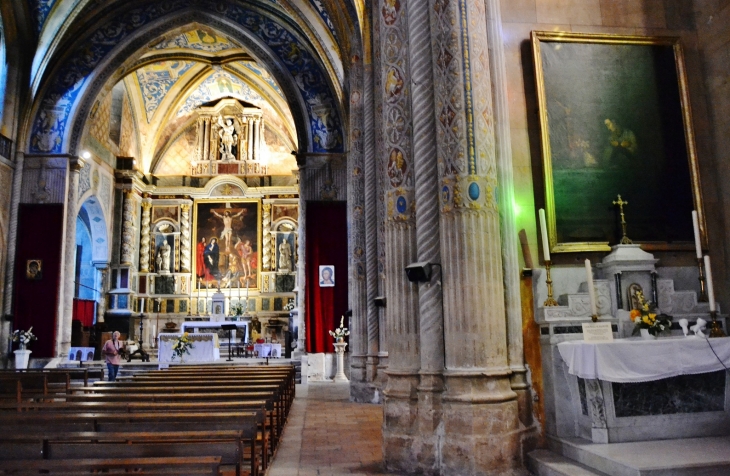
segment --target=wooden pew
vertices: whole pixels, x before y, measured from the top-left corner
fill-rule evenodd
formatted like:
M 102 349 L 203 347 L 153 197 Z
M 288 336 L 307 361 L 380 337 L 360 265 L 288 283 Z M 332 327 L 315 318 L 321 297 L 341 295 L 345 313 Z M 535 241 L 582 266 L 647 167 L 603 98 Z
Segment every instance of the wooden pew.
M 122 458 L 165 457 L 220 456 L 222 465 L 235 466 L 237 476 L 241 476 L 244 460 L 244 432 L 232 430 L 217 431 L 149 432 L 85 432 L 26 434 L 0 434 L 0 460 L 15 459 L 38 460 L 78 459 L 95 458 L 102 454 L 106 458 Z M 254 444 L 250 449 L 250 476 L 258 476 L 258 462 Z
M 2 462 L 1 474 L 11 474 L 15 476 L 26 476 L 42 474 L 59 475 L 76 475 L 84 473 L 90 473 L 107 472 L 111 470 L 125 470 L 129 472 L 134 472 L 135 476 L 142 475 L 158 475 L 163 474 L 181 476 L 203 475 L 220 476 L 221 456 L 206 456 L 204 457 L 178 457 L 168 458 L 160 457 L 120 459 L 108 458 L 71 459 L 65 460 L 6 460 Z
M 262 415 L 255 412 L 240 412 L 155 412 L 133 413 L 107 413 L 103 412 L 87 413 L 65 412 L 9 412 L 0 414 L 0 427 L 10 434 L 77 432 L 183 432 L 194 428 L 200 431 L 234 430 L 243 432 L 242 436 L 251 449 L 251 454 L 257 456 L 258 428 Z

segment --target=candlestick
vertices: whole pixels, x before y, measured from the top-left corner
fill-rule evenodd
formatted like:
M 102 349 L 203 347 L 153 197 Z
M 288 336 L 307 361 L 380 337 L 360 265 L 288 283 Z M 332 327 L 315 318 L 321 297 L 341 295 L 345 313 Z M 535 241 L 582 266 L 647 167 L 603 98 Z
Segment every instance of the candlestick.
M 551 263 L 550 259 L 545 261 L 546 277 L 546 281 L 548 296 L 544 303 L 544 307 L 554 306 L 558 306 L 557 301 L 553 297 L 553 292 L 552 281 L 550 272 L 551 268 Z
M 545 213 L 544 209 L 540 208 L 539 211 L 539 217 L 541 232 L 542 239 L 544 260 L 547 262 L 551 260 L 549 242 L 546 223 Z
M 701 260 L 703 256 L 702 254 L 702 250 L 700 234 L 699 222 L 698 215 L 697 211 L 692 210 L 692 214 L 693 226 L 695 246 L 696 252 L 696 257 Z
M 704 261 L 706 278 L 707 292 L 708 296 L 709 308 L 710 312 L 716 311 L 716 306 L 715 299 L 713 282 L 709 256 L 705 254 Z
M 717 311 L 711 311 L 710 313 L 711 319 L 711 323 L 709 335 L 710 338 L 727 337 L 725 333 L 722 329 L 717 319 Z
M 700 295 L 698 298 L 698 302 L 707 302 L 708 300 L 706 289 L 706 281 L 704 275 L 704 266 L 703 258 L 697 258 L 697 263 L 699 275 L 698 279 L 700 283 Z
M 196 305 L 196 316 L 200 316 L 200 305 L 199 307 L 200 301 L 200 294 L 201 280 L 202 279 L 198 278 L 197 298 Z
M 587 282 L 590 301 L 592 316 L 591 316 L 593 321 L 596 322 L 598 318 L 596 299 L 593 279 L 593 275 L 591 263 L 589 259 L 585 259 L 585 265 L 587 277 Z

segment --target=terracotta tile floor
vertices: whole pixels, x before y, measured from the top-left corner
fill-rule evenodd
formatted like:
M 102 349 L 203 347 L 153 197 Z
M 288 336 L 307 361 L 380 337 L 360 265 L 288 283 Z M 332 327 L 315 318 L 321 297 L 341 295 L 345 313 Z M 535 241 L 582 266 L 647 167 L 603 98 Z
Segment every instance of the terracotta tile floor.
M 280 445 L 267 476 L 335 476 L 344 475 L 377 476 L 389 474 L 383 470 L 381 441 L 382 407 L 378 405 L 350 403 L 349 398 L 349 384 L 338 384 L 327 382 L 297 386 L 297 395 Z

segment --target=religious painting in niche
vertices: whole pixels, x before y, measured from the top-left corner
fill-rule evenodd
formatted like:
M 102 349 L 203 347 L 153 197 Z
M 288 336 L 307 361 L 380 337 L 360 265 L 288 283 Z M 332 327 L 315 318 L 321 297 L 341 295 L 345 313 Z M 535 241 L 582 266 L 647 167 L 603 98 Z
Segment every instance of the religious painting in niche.
M 42 260 L 38 259 L 33 259 L 31 260 L 27 260 L 26 265 L 26 278 L 29 280 L 42 280 Z
M 197 286 L 205 288 L 258 288 L 260 237 L 260 205 L 258 201 L 201 201 L 196 203 L 195 214 L 195 240 L 196 244 L 194 260 Z
M 319 283 L 320 287 L 335 287 L 335 275 L 334 266 L 330 265 L 320 265 L 319 268 Z
M 164 219 L 168 219 L 177 222 L 179 221 L 178 212 L 179 210 L 177 206 L 152 206 L 152 222 L 155 223 L 159 220 Z
M 612 205 L 619 194 L 629 203 L 625 209 L 628 237 L 648 250 L 691 249 L 693 238 L 691 210 L 697 209 L 704 224 L 698 171 L 681 49 L 675 38 L 586 35 L 545 32 L 532 32 L 540 121 L 546 203 L 551 252 L 609 251 L 622 237 L 618 206 Z
M 272 222 L 276 222 L 283 218 L 288 218 L 294 221 L 298 221 L 298 205 L 293 204 L 291 205 L 280 205 L 274 204 L 272 208 Z

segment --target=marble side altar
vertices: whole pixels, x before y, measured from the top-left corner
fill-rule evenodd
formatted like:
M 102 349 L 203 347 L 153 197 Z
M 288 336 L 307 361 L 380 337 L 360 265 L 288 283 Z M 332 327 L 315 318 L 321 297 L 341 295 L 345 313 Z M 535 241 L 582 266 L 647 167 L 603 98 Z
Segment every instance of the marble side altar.
M 188 335 L 193 344 L 189 355 L 186 354 L 183 359 L 185 363 L 200 362 L 212 362 L 220 359 L 220 352 L 219 348 L 218 335 L 214 333 L 193 333 Z M 183 333 L 159 333 L 158 359 L 159 363 L 181 362 L 179 358 L 172 359 L 173 355 L 172 350 L 173 341 L 181 336 Z
M 695 337 L 671 337 L 648 341 L 639 338 L 621 339 L 610 343 L 594 344 L 577 340 L 563 342 L 557 345 L 558 355 L 554 355 L 553 370 L 562 388 L 554 387 L 555 411 L 556 434 L 560 437 L 580 436 L 596 443 L 607 443 L 725 435 L 730 434 L 730 378 L 723 365 L 730 366 L 730 338 L 708 340 Z
M 656 268 L 657 259 L 634 245 L 619 245 L 594 269 L 599 319 L 612 324 L 615 342 L 603 344 L 588 344 L 583 341 L 581 324 L 590 322 L 585 272 L 581 267 L 553 268 L 553 279 L 558 290 L 558 306 L 536 308 L 536 321 L 540 328 L 547 434 L 560 438 L 582 437 L 597 443 L 606 443 L 730 435 L 730 376 L 709 348 L 707 340 L 693 337 L 684 338 L 677 322 L 684 317 L 692 325 L 699 316 L 709 321 L 709 304 L 698 300 L 696 291 L 689 285 L 697 277 L 685 278 L 693 269 Z M 642 288 L 647 298 L 658 303 L 660 311 L 674 316 L 672 330 L 656 341 L 644 341 L 631 337 L 634 326 L 629 317 L 632 299 L 631 288 Z M 730 339 L 710 339 L 710 343 L 726 365 L 730 367 Z M 543 302 L 544 284 L 537 272 L 535 295 L 538 305 Z M 719 320 L 723 328 L 727 328 L 726 315 L 720 315 Z M 680 277 L 679 289 L 675 289 L 675 277 Z

